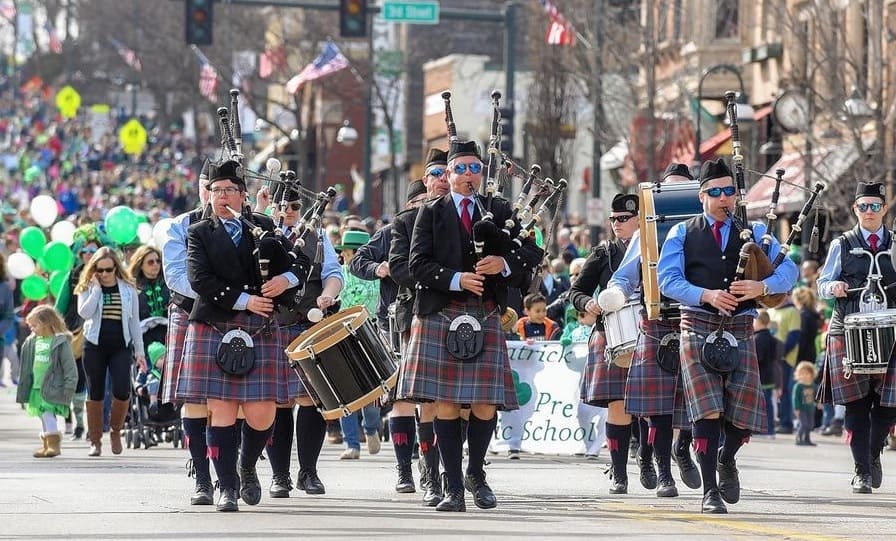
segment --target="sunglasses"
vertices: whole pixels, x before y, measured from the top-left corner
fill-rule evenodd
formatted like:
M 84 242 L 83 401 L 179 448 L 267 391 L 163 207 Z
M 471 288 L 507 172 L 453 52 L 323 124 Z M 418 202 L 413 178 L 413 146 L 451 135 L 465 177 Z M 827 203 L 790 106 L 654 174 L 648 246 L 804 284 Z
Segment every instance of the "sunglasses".
M 445 175 L 445 169 L 441 168 L 434 168 L 427 172 L 427 176 L 428 175 L 435 178 L 439 178 Z
M 81 254 L 93 254 L 97 252 L 97 248 L 93 247 L 89 247 L 91 248 L 82 248 L 80 251 Z
M 726 186 L 724 187 L 714 187 L 701 190 L 712 198 L 718 198 L 723 194 L 728 197 L 734 196 L 736 192 L 736 186 Z
M 146 259 L 145 258 L 144 263 L 152 265 L 157 265 L 161 263 L 162 262 L 158 259 Z
M 113 267 L 96 267 L 94 271 L 98 274 L 110 273 L 114 273 L 115 269 L 114 265 Z
M 637 215 L 626 215 L 622 216 L 610 216 L 608 220 L 612 223 L 625 223 L 636 216 Z
M 292 202 L 288 204 L 288 208 L 294 211 L 299 211 L 302 207 L 301 203 L 297 202 Z
M 883 203 L 861 203 L 857 205 L 858 210 L 863 213 L 868 211 L 869 209 L 873 212 L 878 212 L 883 208 Z
M 482 164 L 477 162 L 469 164 L 456 164 L 454 167 L 454 172 L 459 175 L 464 174 L 469 167 L 469 171 L 473 174 L 479 174 L 482 170 Z

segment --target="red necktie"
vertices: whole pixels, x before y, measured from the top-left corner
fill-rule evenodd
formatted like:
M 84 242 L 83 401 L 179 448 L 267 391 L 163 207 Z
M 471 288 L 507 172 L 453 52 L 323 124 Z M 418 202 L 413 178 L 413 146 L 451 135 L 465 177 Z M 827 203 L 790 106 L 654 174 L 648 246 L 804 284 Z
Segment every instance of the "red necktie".
M 721 229 L 724 223 L 720 221 L 716 221 L 713 225 L 713 235 L 720 249 L 722 248 L 722 242 Z
M 471 214 L 469 210 L 469 206 L 471 203 L 470 199 L 465 198 L 461 200 L 462 211 L 461 212 L 461 221 L 465 228 L 468 234 L 472 234 L 472 218 Z
M 878 245 L 879 237 L 875 233 L 871 233 L 868 238 L 868 242 L 872 253 L 876 253 L 878 249 Z

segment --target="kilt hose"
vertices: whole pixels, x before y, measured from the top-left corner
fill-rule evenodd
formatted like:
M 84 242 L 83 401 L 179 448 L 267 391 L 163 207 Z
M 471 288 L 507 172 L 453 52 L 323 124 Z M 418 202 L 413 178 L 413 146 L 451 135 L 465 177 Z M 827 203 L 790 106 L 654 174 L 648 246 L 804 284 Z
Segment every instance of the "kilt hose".
M 271 336 L 261 329 L 268 319 L 243 310 L 228 322 L 216 323 L 214 327 L 202 321 L 191 321 L 187 331 L 183 359 L 175 395 L 175 399 L 194 404 L 197 400 L 212 399 L 241 402 L 272 401 L 283 404 L 289 400 L 289 366 L 284 360 L 284 347 L 281 343 L 281 335 L 275 323 L 271 323 Z M 253 337 L 255 361 L 252 371 L 244 376 L 234 376 L 224 373 L 216 364 L 216 352 L 224 333 L 234 329 L 242 329 Z
M 309 393 L 310 386 L 301 367 L 297 365 L 296 369 L 288 368 L 289 377 L 288 382 L 288 393 L 289 399 L 286 403 L 291 403 L 295 399 L 310 397 L 316 404 L 320 405 L 319 400 L 315 394 Z M 278 329 L 280 336 L 281 343 L 284 348 L 281 353 L 283 362 L 289 367 L 291 361 L 286 354 L 286 347 L 307 329 L 311 325 L 305 324 L 294 324 L 292 325 L 281 325 Z
M 738 341 L 738 364 L 732 372 L 723 376 L 706 369 L 701 362 L 701 350 L 707 336 L 718 328 L 722 316 L 706 313 L 683 310 L 681 322 L 681 358 L 682 378 L 689 418 L 696 422 L 713 413 L 721 413 L 723 418 L 739 428 L 758 433 L 767 433 L 767 416 L 764 396 L 761 389 L 755 345 L 753 338 L 753 316 L 741 315 L 733 317 L 725 327 Z
M 842 361 L 846 355 L 845 335 L 828 335 L 826 346 L 824 375 L 830 383 L 833 403 L 843 405 L 866 397 L 872 390 L 880 396 L 880 405 L 887 407 L 896 407 L 896 355 L 890 356 L 887 372 L 883 374 L 852 374 L 849 379 L 844 377 Z
M 680 368 L 674 375 L 662 369 L 656 359 L 661 339 L 670 332 L 679 332 L 679 321 L 670 322 L 648 319 L 642 311 L 641 330 L 632 360 L 625 389 L 625 408 L 627 413 L 639 417 L 646 417 L 664 415 L 672 415 L 674 428 L 690 428 L 691 424 L 687 414 Z
M 448 353 L 445 342 L 451 321 L 459 315 L 480 313 L 480 301 L 473 300 L 463 303 L 453 302 L 443 308 L 441 312 L 413 318 L 410 336 L 400 367 L 396 396 L 400 399 L 421 402 L 437 401 L 458 404 L 492 404 L 504 411 L 515 410 L 519 408 L 505 338 L 500 326 L 500 319 L 492 307 L 486 306 L 487 316 L 479 320 L 484 334 L 482 351 L 475 358 L 464 361 L 456 359 Z
M 168 324 L 167 328 L 165 361 L 162 371 L 162 387 L 160 399 L 162 403 L 170 403 L 174 402 L 183 357 L 184 343 L 189 323 L 189 314 L 172 302 L 168 310 Z M 198 403 L 204 403 L 203 399 Z
M 588 358 L 583 371 L 581 393 L 581 400 L 590 405 L 601 407 L 608 407 L 609 403 L 619 400 L 624 400 L 626 382 L 629 372 L 629 368 L 623 368 L 611 363 L 607 363 L 605 359 L 606 337 L 604 333 L 599 331 L 594 331 L 589 341 Z

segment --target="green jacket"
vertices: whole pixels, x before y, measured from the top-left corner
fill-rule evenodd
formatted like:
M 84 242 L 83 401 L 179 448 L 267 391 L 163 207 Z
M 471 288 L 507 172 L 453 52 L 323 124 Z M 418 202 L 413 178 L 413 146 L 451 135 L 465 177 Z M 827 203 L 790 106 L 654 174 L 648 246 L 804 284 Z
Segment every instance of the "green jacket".
M 77 384 L 78 376 L 71 346 L 71 340 L 68 334 L 57 334 L 52 338 L 50 353 L 50 365 L 41 386 L 41 396 L 47 403 L 62 405 L 69 405 L 73 398 Z M 30 392 L 33 385 L 33 367 L 35 352 L 35 335 L 31 334 L 24 342 L 20 356 L 21 364 L 20 380 L 17 388 L 16 403 L 24 404 L 28 402 Z

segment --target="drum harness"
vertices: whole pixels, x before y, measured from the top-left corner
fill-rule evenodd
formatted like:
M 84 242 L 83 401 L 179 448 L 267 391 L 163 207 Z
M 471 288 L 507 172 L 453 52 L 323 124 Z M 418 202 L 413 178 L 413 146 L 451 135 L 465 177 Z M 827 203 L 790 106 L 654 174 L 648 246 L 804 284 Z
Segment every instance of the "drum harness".
M 867 255 L 870 259 L 869 268 L 865 286 L 847 289 L 847 294 L 854 293 L 859 293 L 859 313 L 866 313 L 875 312 L 887 309 L 887 303 L 885 289 L 881 284 L 883 276 L 880 266 L 879 258 L 883 256 L 890 257 L 891 250 L 881 250 L 874 253 L 858 244 L 857 239 L 852 235 L 847 234 L 842 237 L 849 243 L 851 255 L 858 256 Z M 852 362 L 844 362 L 843 367 L 844 378 L 849 379 L 852 375 Z M 886 288 L 894 286 L 892 284 Z

